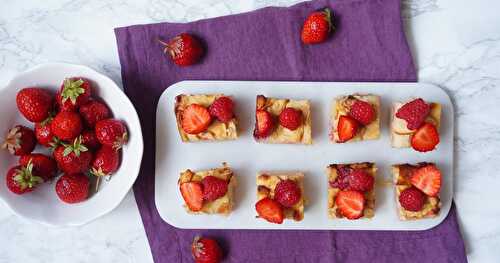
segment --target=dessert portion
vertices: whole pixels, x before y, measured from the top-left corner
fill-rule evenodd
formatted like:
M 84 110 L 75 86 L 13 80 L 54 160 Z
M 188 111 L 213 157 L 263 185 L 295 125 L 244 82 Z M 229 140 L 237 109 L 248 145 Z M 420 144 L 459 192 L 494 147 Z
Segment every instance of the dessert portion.
M 183 142 L 189 142 L 205 140 L 229 140 L 237 138 L 237 121 L 234 115 L 234 104 L 231 97 L 217 94 L 187 95 L 183 94 L 176 97 L 175 112 L 179 133 Z
M 227 215 L 231 213 L 233 205 L 233 197 L 234 189 L 236 186 L 236 179 L 230 167 L 223 163 L 223 167 L 208 170 L 196 171 L 187 170 L 181 173 L 178 182 L 180 192 L 185 202 L 185 208 L 190 213 L 220 214 Z
M 378 139 L 380 136 L 380 98 L 379 96 L 367 94 L 367 95 L 354 94 L 352 95 L 337 97 L 332 103 L 331 116 L 331 125 L 330 139 L 335 142 L 339 143 Z
M 303 181 L 305 175 L 301 172 L 260 172 L 257 176 L 257 202 L 255 206 L 258 216 L 258 217 L 273 223 L 281 224 L 285 218 L 300 221 L 304 218 L 304 207 L 305 203 Z
M 410 220 L 435 217 L 439 214 L 441 204 L 439 195 L 441 187 L 441 173 L 434 163 L 420 163 L 415 165 L 407 164 L 392 165 L 392 172 L 395 186 L 396 200 L 398 207 L 398 212 L 400 220 Z
M 374 184 L 377 168 L 374 163 L 363 162 L 365 163 L 341 164 L 332 164 L 327 167 L 328 185 L 328 214 L 330 218 L 346 218 L 352 220 L 362 218 L 370 218 L 374 216 L 375 197 Z
M 422 152 L 433 151 L 438 143 L 439 144 L 439 130 L 441 115 L 441 105 L 437 103 L 429 103 L 420 98 L 418 98 L 404 103 L 398 102 L 393 104 L 391 111 L 391 143 L 392 147 L 400 148 L 411 147 L 417 151 Z
M 254 132 L 255 141 L 269 143 L 312 144 L 312 136 L 311 131 L 312 127 L 311 120 L 311 109 L 309 100 L 297 100 L 273 98 L 268 98 L 262 95 L 258 95 L 256 101 L 256 122 Z

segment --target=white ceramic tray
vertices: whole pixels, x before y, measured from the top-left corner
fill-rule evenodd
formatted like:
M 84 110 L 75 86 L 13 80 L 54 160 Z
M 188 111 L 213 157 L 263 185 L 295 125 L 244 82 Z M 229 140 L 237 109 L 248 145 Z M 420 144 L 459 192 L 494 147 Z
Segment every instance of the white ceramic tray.
M 179 228 L 216 229 L 310 229 L 373 230 L 422 230 L 432 228 L 441 222 L 447 215 L 451 206 L 453 191 L 453 106 L 447 94 L 441 89 L 431 84 L 417 83 L 349 83 L 321 82 L 267 82 L 245 81 L 185 81 L 174 84 L 162 94 L 157 108 L 156 147 L 155 203 L 161 217 L 168 223 Z M 236 114 L 239 120 L 240 138 L 234 141 L 190 143 L 182 143 L 177 130 L 174 109 L 174 97 L 180 94 L 206 94 L 209 93 L 223 93 L 234 97 L 236 104 Z M 376 200 L 375 215 L 372 219 L 350 220 L 341 219 L 333 220 L 327 217 L 327 180 L 325 169 L 328 164 L 359 162 L 375 162 L 379 168 L 376 184 Z M 299 99 L 309 99 L 312 105 L 313 145 L 273 145 L 256 143 L 252 135 L 254 124 L 255 100 L 258 93 L 266 96 Z M 391 180 L 390 165 L 400 163 L 415 163 L 424 161 L 435 162 L 444 174 L 441 191 L 442 207 L 441 212 L 437 218 L 412 221 L 402 221 L 398 219 L 393 186 L 382 183 Z M 227 217 L 215 215 L 192 215 L 185 212 L 177 183 L 180 172 L 186 169 L 198 170 L 218 167 L 225 161 L 234 169 L 238 182 L 233 213 Z M 305 194 L 308 200 L 304 220 L 300 222 L 287 220 L 282 224 L 273 224 L 255 218 L 256 187 L 255 182 L 256 173 L 261 170 L 299 170 L 305 172 Z M 389 134 L 390 106 L 392 102 L 406 100 L 412 97 L 421 97 L 429 101 L 441 103 L 443 107 L 440 134 L 441 141 L 437 149 L 429 153 L 419 153 L 410 148 L 406 149 L 391 148 Z M 379 140 L 340 144 L 331 143 L 328 138 L 329 126 L 329 110 L 334 97 L 354 93 L 372 93 L 381 96 L 381 136 Z

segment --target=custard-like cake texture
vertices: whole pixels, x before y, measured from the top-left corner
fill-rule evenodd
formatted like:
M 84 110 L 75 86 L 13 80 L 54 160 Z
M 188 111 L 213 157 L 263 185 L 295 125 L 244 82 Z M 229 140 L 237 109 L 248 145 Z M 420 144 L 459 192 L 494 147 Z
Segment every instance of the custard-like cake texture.
M 181 173 L 178 182 L 181 192 L 181 194 L 186 204 L 184 205 L 188 213 L 194 213 L 217 214 L 228 215 L 232 212 L 234 200 L 234 193 L 237 183 L 236 178 L 231 168 L 224 163 L 223 167 L 206 170 L 194 171 L 188 169 Z M 187 188 L 186 193 L 182 193 L 182 185 L 185 183 L 193 183 L 197 186 L 200 186 L 199 190 L 203 191 L 203 180 L 208 177 L 214 177 L 223 181 L 227 184 L 227 190 L 224 195 L 221 196 L 214 200 L 206 200 L 205 193 L 201 192 L 201 195 L 192 190 L 195 187 Z M 187 204 L 187 201 L 196 200 L 197 202 L 201 202 L 202 205 L 196 209 L 198 211 L 193 211 L 192 207 Z
M 227 122 L 223 122 L 212 116 L 211 122 L 205 130 L 195 134 L 190 134 L 184 130 L 182 125 L 183 111 L 189 106 L 193 104 L 197 104 L 207 109 L 213 104 L 216 99 L 225 96 L 224 94 L 202 94 L 190 95 L 183 94 L 176 96 L 175 107 L 175 113 L 179 134 L 183 142 L 188 142 L 218 140 L 232 140 L 237 139 L 238 135 L 237 130 L 237 119 L 233 115 L 233 118 Z M 230 96 L 226 96 L 227 97 L 231 98 Z

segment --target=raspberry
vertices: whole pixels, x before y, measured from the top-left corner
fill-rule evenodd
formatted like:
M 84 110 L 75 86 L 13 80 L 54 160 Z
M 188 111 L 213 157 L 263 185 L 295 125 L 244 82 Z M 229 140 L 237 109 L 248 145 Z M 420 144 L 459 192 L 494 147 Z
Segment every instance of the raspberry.
M 302 112 L 293 108 L 286 108 L 280 113 L 279 118 L 280 125 L 290 130 L 296 130 L 302 123 Z
M 407 124 L 407 128 L 410 130 L 415 130 L 421 127 L 430 111 L 430 105 L 426 103 L 423 99 L 419 98 L 414 100 L 403 105 L 396 113 L 396 117 L 402 119 L 406 120 Z
M 334 188 L 339 188 L 342 190 L 344 190 L 348 188 L 349 186 L 349 177 L 348 177 L 352 170 L 350 167 L 346 166 L 342 166 L 337 169 L 337 171 L 338 175 L 335 180 L 336 181 L 330 182 L 330 186 Z
M 369 124 L 375 119 L 375 115 L 376 115 L 374 107 L 369 103 L 361 100 L 356 100 L 351 107 L 349 114 L 349 115 L 360 123 L 364 125 L 368 125 Z
M 207 201 L 213 201 L 225 195 L 228 189 L 228 185 L 227 181 L 213 176 L 207 176 L 202 179 L 203 191 L 203 199 Z
M 399 197 L 399 201 L 402 207 L 407 210 L 416 212 L 421 210 L 424 204 L 425 198 L 425 196 L 421 191 L 414 187 L 410 187 L 402 191 Z
M 282 205 L 286 207 L 291 207 L 296 204 L 300 200 L 301 196 L 301 190 L 293 180 L 288 179 L 286 180 L 280 181 L 276 186 L 274 193 L 274 199 L 280 203 Z
M 230 97 L 218 97 L 212 104 L 209 108 L 210 115 L 214 116 L 215 117 L 220 121 L 222 122 L 226 122 L 230 121 L 233 117 L 233 112 L 234 104 Z
M 349 176 L 349 189 L 352 190 L 359 191 L 363 192 L 372 190 L 374 185 L 374 180 L 373 176 L 371 176 L 366 172 L 363 170 L 359 169 L 353 169 Z

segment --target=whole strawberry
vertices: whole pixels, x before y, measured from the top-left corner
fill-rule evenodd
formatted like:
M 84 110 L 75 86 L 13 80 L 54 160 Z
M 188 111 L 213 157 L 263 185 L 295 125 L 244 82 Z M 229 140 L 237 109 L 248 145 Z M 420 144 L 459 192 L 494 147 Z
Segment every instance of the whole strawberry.
M 55 186 L 55 190 L 58 196 L 63 202 L 67 203 L 72 204 L 84 201 L 88 198 L 90 182 L 88 177 L 80 173 L 74 174 L 65 174 L 58 179 Z
M 39 88 L 29 87 L 30 88 L 25 88 L 18 92 L 16 98 L 16 103 L 19 110 L 24 117 L 28 120 L 32 122 L 42 122 L 48 117 L 53 105 L 52 101 L 52 97 L 50 93 L 43 89 Z
M 66 111 L 62 111 L 57 114 L 54 118 L 51 123 L 51 129 L 52 133 L 60 139 L 66 141 L 71 141 L 77 137 L 81 132 L 83 127 L 82 122 L 80 117 L 77 113 L 73 112 Z
M 87 103 L 91 96 L 91 87 L 90 82 L 81 78 L 66 78 L 61 86 L 60 91 L 56 95 L 56 100 L 59 106 L 60 111 L 77 111 L 78 107 Z
M 101 144 L 111 146 L 116 149 L 120 149 L 123 145 L 127 143 L 128 137 L 127 129 L 124 124 L 120 121 L 115 119 L 106 119 L 100 121 L 96 123 L 95 129 L 95 133 L 98 140 Z
M 52 118 L 50 117 L 45 121 L 35 124 L 35 128 L 34 130 L 36 139 L 42 146 L 54 148 L 59 142 L 58 138 L 54 136 L 52 132 L 51 127 Z
M 204 50 L 199 40 L 194 36 L 190 34 L 186 33 L 182 33 L 172 39 L 167 43 L 161 41 L 159 42 L 165 46 L 164 53 L 168 53 L 175 64 L 181 66 L 188 66 L 197 63 L 204 54 Z
M 71 146 L 66 144 L 57 147 L 54 152 L 53 155 L 60 169 L 66 173 L 70 174 L 75 173 L 84 173 L 88 171 L 90 164 L 92 160 L 92 154 L 85 145 L 81 144 L 81 137 L 78 137 Z
M 2 146 L 3 149 L 7 149 L 10 153 L 18 156 L 31 153 L 34 149 L 36 145 L 36 140 L 34 132 L 30 129 L 24 126 L 18 125 L 10 129 L 8 133 Z
M 95 176 L 105 176 L 110 175 L 117 171 L 120 161 L 120 150 L 115 150 L 112 146 L 103 145 L 95 154 L 91 166 L 91 173 Z
M 37 153 L 29 154 L 21 156 L 18 163 L 22 166 L 27 167 L 32 163 L 33 171 L 32 169 L 33 174 L 40 177 L 45 181 L 47 181 L 55 177 L 57 170 L 57 165 L 55 161 L 51 158 L 45 155 Z
M 33 175 L 32 171 L 33 169 L 33 164 L 29 162 L 27 166 L 21 166 L 21 165 L 13 167 L 8 170 L 6 177 L 6 182 L 8 189 L 12 192 L 16 194 L 22 194 L 33 191 L 38 184 L 43 183 L 43 179 L 41 177 Z
M 79 108 L 79 112 L 87 127 L 92 128 L 93 128 L 98 121 L 109 118 L 111 114 L 107 106 L 103 103 L 102 103 L 98 101 L 92 100 L 87 103 L 83 105 Z
M 302 29 L 301 36 L 302 42 L 306 44 L 315 44 L 324 42 L 328 37 L 333 28 L 331 17 L 331 12 L 327 7 L 323 10 L 314 12 L 309 15 L 305 21 Z
M 101 145 L 97 139 L 97 138 L 94 131 L 92 130 L 84 130 L 81 135 L 82 139 L 82 144 L 83 144 L 92 150 L 98 150 Z
M 222 259 L 222 251 L 219 245 L 214 239 L 201 237 L 198 236 L 194 238 L 191 248 L 193 257 L 196 263 L 219 263 Z

